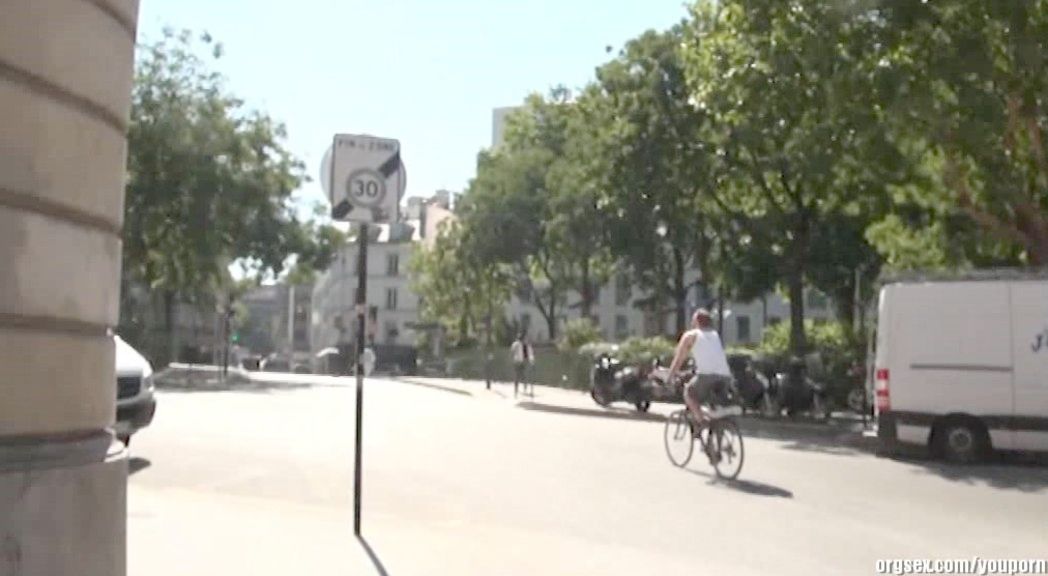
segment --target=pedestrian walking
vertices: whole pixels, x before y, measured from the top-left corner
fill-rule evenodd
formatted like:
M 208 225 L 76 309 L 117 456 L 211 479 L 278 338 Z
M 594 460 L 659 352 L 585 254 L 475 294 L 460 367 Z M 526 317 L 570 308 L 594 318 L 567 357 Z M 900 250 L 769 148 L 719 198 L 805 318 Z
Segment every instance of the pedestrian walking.
M 365 377 L 369 377 L 373 371 L 377 360 L 374 352 L 370 346 L 366 346 L 364 350 L 361 359 L 361 363 L 363 367 L 363 373 Z
M 514 396 L 518 396 L 518 387 L 522 388 L 526 394 L 528 383 L 528 368 L 534 365 L 534 351 L 527 339 L 526 332 L 522 331 L 516 340 L 511 344 L 511 353 L 514 365 Z M 530 393 L 533 397 L 533 385 Z

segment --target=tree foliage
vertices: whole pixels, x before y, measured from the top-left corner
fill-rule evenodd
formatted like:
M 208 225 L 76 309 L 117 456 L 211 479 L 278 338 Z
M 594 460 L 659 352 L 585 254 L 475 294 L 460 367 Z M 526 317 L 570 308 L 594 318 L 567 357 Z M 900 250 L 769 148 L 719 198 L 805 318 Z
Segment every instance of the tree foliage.
M 603 100 L 605 134 L 595 149 L 604 173 L 604 213 L 613 254 L 628 265 L 638 283 L 647 290 L 652 308 L 658 311 L 668 302 L 673 313 L 677 334 L 686 328 L 688 294 L 693 285 L 688 272 L 698 270 L 707 281 L 714 275 L 710 265 L 721 230 L 711 210 L 710 193 L 714 182 L 710 175 L 714 157 L 707 137 L 708 115 L 692 106 L 679 47 L 684 31 L 677 27 L 665 32 L 648 31 L 628 43 L 617 57 L 597 70 L 596 95 Z
M 923 191 L 931 200 L 946 204 L 948 215 L 963 214 L 984 236 L 977 242 L 968 242 L 972 259 L 1048 266 L 1048 154 L 1045 150 L 1048 117 L 1048 2 L 970 2 L 946 0 L 931 3 L 885 2 L 882 8 L 882 44 L 892 47 L 882 64 L 893 73 L 885 101 L 901 133 L 924 145 L 922 161 L 932 165 L 939 182 Z M 961 236 L 971 230 L 955 227 Z
M 448 332 L 453 343 L 462 344 L 476 339 L 482 330 L 488 338 L 495 338 L 494 316 L 508 299 L 513 277 L 505 266 L 491 263 L 477 256 L 476 238 L 469 236 L 461 226 L 450 220 L 442 224 L 432 247 L 417 246 L 408 265 L 413 290 L 422 296 L 420 311 L 422 321 L 440 323 Z
M 280 274 L 289 258 L 295 255 L 301 273 L 325 267 L 342 240 L 338 231 L 326 225 L 298 220 L 292 201 L 292 193 L 305 179 L 302 163 L 285 148 L 286 131 L 283 125 L 262 112 L 250 110 L 226 89 L 221 75 L 211 69 L 209 60 L 220 58 L 223 49 L 208 34 L 196 38 L 189 32 L 166 31 L 159 41 L 138 47 L 128 142 L 128 179 L 125 202 L 123 267 L 125 291 L 132 283 L 164 296 L 169 334 L 175 300 L 210 294 L 229 284 L 228 266 L 235 261 L 244 261 L 256 276 Z
M 555 88 L 548 96 L 532 96 L 510 123 L 505 146 L 479 156 L 476 176 L 463 198 L 462 235 L 472 240 L 456 249 L 485 266 L 506 266 L 534 294 L 552 335 L 567 303 L 560 296 L 578 291 L 583 318 L 592 310 L 590 287 L 605 282 L 616 265 L 627 267 L 655 312 L 673 311 L 682 330 L 692 288 L 689 272 L 699 271 L 700 282 L 727 297 L 747 301 L 780 289 L 790 302 L 789 349 L 798 355 L 823 344 L 808 341 L 803 294 L 812 287 L 831 297 L 845 334 L 871 299 L 881 270 L 1048 264 L 1048 22 L 1048 0 L 986 2 L 878 0 L 696 0 L 682 23 L 667 30 L 642 32 L 597 69 L 593 81 L 575 92 Z
M 898 178 L 902 167 L 901 157 L 883 126 L 882 112 L 875 107 L 855 105 L 877 85 L 880 68 L 870 18 L 861 1 L 825 3 L 817 0 L 738 0 L 702 3 L 695 7 L 685 54 L 695 105 L 710 114 L 717 129 L 717 154 L 721 162 L 715 201 L 741 234 L 732 256 L 742 268 L 740 281 L 761 278 L 783 284 L 791 306 L 791 339 L 796 353 L 805 350 L 803 295 L 805 283 L 813 281 L 831 293 L 847 293 L 857 268 L 876 274 L 876 254 L 868 248 L 864 234 L 866 221 L 882 209 L 886 186 Z

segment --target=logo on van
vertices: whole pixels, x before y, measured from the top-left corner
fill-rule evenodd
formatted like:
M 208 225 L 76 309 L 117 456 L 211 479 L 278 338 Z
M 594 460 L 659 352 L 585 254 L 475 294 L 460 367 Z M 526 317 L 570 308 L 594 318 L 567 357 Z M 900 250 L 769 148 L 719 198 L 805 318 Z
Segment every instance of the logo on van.
M 1042 332 L 1035 335 L 1035 339 L 1031 347 L 1033 352 L 1036 353 L 1043 349 L 1048 350 L 1048 327 Z

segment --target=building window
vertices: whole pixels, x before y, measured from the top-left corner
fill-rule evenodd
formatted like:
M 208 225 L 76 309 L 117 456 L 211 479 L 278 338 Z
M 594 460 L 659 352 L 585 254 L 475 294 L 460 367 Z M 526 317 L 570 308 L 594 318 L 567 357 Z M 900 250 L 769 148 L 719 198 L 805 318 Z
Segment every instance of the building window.
M 396 310 L 398 302 L 398 292 L 396 288 L 388 288 L 386 291 L 386 304 L 385 308 L 388 310 Z
M 776 316 L 772 316 L 768 318 L 768 326 L 771 327 L 775 326 L 781 323 L 782 322 L 782 318 Z
M 629 304 L 632 296 L 632 288 L 629 276 L 623 274 L 616 277 L 615 300 L 617 306 L 625 306 Z
M 393 253 L 387 256 L 387 276 L 399 276 L 399 254 Z
M 826 296 L 817 290 L 811 290 L 807 292 L 807 306 L 812 309 L 822 310 L 826 308 L 828 304 L 828 300 Z
M 595 284 L 590 287 L 591 302 L 595 304 L 599 305 L 601 296 L 601 287 Z
M 751 334 L 751 326 L 750 317 L 741 315 L 736 317 L 736 337 L 739 342 L 750 342 L 752 337 Z
M 388 343 L 392 343 L 396 341 L 396 340 L 399 335 L 399 330 L 395 321 L 387 320 L 384 327 L 385 338 Z
M 629 327 L 628 318 L 624 315 L 616 315 L 615 320 L 615 336 L 616 340 L 622 340 L 629 337 Z

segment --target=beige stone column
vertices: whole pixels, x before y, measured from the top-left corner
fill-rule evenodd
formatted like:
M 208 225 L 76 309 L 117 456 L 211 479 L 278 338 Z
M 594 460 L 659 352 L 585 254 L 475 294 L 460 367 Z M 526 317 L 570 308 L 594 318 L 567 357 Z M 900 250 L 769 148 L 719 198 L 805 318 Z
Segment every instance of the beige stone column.
M 106 331 L 117 323 L 126 142 L 138 0 L 0 0 L 0 575 L 41 576 L 122 576 L 125 571 L 127 453 L 108 431 L 115 418 L 114 344 Z

